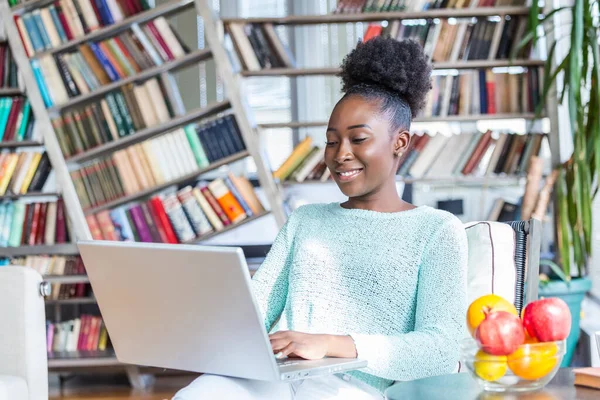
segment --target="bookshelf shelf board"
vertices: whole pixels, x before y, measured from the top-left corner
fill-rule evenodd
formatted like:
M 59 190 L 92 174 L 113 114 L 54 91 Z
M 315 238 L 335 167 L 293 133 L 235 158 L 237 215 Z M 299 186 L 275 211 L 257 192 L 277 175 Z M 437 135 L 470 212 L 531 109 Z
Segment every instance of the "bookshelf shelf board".
M 193 122 L 199 119 L 205 118 L 224 111 L 230 108 L 230 102 L 224 101 L 212 104 L 206 107 L 195 110 L 181 116 L 176 117 L 163 124 L 149 127 L 111 142 L 101 145 L 79 154 L 66 159 L 67 163 L 78 163 L 90 160 L 97 157 L 120 150 L 131 145 L 133 145 Z
M 201 237 L 186 242 L 186 244 L 196 244 L 216 236 L 237 228 L 242 225 L 249 223 L 267 215 L 271 213 L 268 211 L 247 218 L 235 224 L 232 224 L 226 227 L 219 231 L 214 232 L 204 235 Z
M 62 299 L 54 300 L 46 299 L 45 304 L 48 305 L 54 305 L 83 304 L 96 304 L 96 299 L 93 297 L 81 297 L 79 298 Z
M 36 197 L 58 197 L 59 195 L 58 193 L 50 192 L 52 193 L 38 192 L 30 192 L 32 193 L 20 194 L 7 194 L 0 196 L 0 201 L 5 200 L 16 200 L 21 198 Z
M 433 18 L 461 18 L 516 15 L 529 15 L 529 8 L 520 6 L 511 6 L 509 7 L 483 7 L 454 9 L 450 8 L 442 9 L 436 9 L 412 12 L 385 12 L 363 13 L 334 14 L 316 15 L 302 15 L 281 17 L 265 18 L 227 18 L 223 19 L 223 23 L 270 23 L 280 25 L 306 25 L 330 23 L 375 22 L 377 21 L 396 20 L 426 19 Z
M 4 142 L 0 142 L 0 149 L 7 148 L 15 148 L 32 147 L 36 147 L 43 146 L 43 142 L 33 141 L 8 141 Z
M 46 54 L 53 54 L 65 51 L 70 49 L 85 42 L 101 40 L 110 36 L 115 35 L 129 28 L 132 24 L 137 23 L 139 24 L 144 23 L 160 16 L 167 16 L 173 13 L 181 11 L 189 7 L 193 7 L 194 3 L 193 0 L 174 0 L 162 5 L 155 7 L 132 16 L 114 24 L 102 27 L 86 35 L 74 39 L 57 47 L 41 52 L 35 53 L 31 58 L 38 58 Z M 31 8 L 37 8 L 43 4 Z
M 522 119 L 531 120 L 537 119 L 534 113 L 500 113 L 498 114 L 486 114 L 464 115 L 457 115 L 442 117 L 438 116 L 428 117 L 418 117 L 413 120 L 413 123 L 446 122 L 466 122 L 486 120 Z M 328 122 L 326 121 L 291 121 L 293 122 L 271 123 L 258 124 L 259 127 L 263 129 L 290 128 L 294 129 L 299 128 L 306 128 L 327 126 Z
M 18 88 L 0 88 L 0 96 L 14 96 L 23 94 L 23 92 Z
M 73 284 L 74 283 L 89 283 L 89 279 L 87 275 L 45 275 L 43 279 L 47 282 L 50 283 Z
M 543 67 L 545 62 L 541 60 L 518 59 L 513 61 L 507 60 L 475 60 L 444 62 L 432 62 L 434 70 L 469 69 L 481 69 L 507 67 Z M 340 72 L 340 68 L 336 67 L 330 67 L 318 68 L 276 68 L 264 69 L 256 71 L 240 71 L 240 74 L 245 77 L 280 76 L 292 77 L 318 75 L 335 75 Z
M 82 367 L 94 367 L 117 366 L 122 365 L 115 356 L 114 351 L 110 350 L 104 351 L 88 351 L 66 352 L 56 352 L 48 354 L 48 367 L 51 369 L 69 368 Z
M 207 59 L 211 57 L 211 51 L 207 49 L 196 50 L 179 58 L 161 65 L 150 68 L 132 76 L 124 78 L 106 85 L 102 86 L 90 93 L 72 98 L 65 103 L 51 107 L 47 110 L 51 114 L 56 114 L 62 110 L 75 107 L 94 100 L 118 88 L 127 84 L 143 81 L 165 72 L 177 70 Z
M 148 197 L 156 193 L 172 186 L 186 184 L 192 182 L 203 174 L 216 169 L 233 162 L 240 160 L 249 156 L 249 152 L 246 150 L 212 163 L 208 166 L 174 180 L 165 183 L 139 192 L 131 195 L 120 198 L 92 208 L 84 209 L 85 216 L 86 215 L 94 214 L 100 211 L 113 208 L 129 202 L 140 200 Z
M 47 245 L 26 246 L 12 247 L 4 247 L 0 248 L 0 257 L 15 257 L 35 255 L 77 255 L 79 252 L 76 244 L 72 243 L 65 243 L 67 244 Z

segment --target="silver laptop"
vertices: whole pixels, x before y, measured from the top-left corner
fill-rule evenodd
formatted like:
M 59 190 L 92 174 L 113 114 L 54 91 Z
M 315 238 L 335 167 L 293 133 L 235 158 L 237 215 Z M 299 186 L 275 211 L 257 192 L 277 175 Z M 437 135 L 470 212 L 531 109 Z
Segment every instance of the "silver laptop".
M 243 252 L 240 248 L 103 241 L 79 241 L 78 246 L 102 315 L 119 361 L 125 363 L 269 381 L 293 380 L 363 368 L 367 365 L 367 361 L 356 359 L 328 358 L 318 360 L 276 359 L 271 348 L 267 332 L 250 288 L 250 277 Z

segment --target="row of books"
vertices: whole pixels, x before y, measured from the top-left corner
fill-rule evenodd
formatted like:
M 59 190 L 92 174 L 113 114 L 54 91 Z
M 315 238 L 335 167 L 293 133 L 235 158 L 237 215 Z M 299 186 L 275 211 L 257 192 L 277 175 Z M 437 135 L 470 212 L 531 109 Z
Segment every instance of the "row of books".
M 456 0 L 339 0 L 333 13 L 354 13 L 408 11 L 418 11 L 430 9 L 450 8 L 487 7 L 502 6 L 520 6 L 525 5 L 525 0 L 468 0 L 464 1 Z
M 52 167 L 47 154 L 35 151 L 16 151 L 16 152 L 4 150 L 0 154 L 0 196 L 10 193 L 17 194 L 25 194 L 31 192 L 38 192 L 42 190 L 50 173 Z
M 483 176 L 496 174 L 519 175 L 527 173 L 531 157 L 538 154 L 542 145 L 545 135 L 532 133 L 524 135 L 493 132 L 489 130 L 484 133 L 451 135 L 447 135 L 439 133 L 432 136 L 426 134 L 414 136 L 411 145 L 411 149 L 404 154 L 398 171 L 398 175 L 420 178 L 428 177 L 435 178 L 448 178 L 454 176 Z
M 43 276 L 62 276 L 85 275 L 86 273 L 83 262 L 80 256 L 63 256 L 34 255 L 30 256 L 13 258 L 10 262 L 10 265 L 15 265 L 22 266 L 34 269 Z M 50 300 L 56 300 L 87 297 L 91 291 L 89 284 L 84 282 L 71 283 L 51 282 L 52 291 L 48 298 Z
M 472 134 L 448 135 L 439 133 L 432 136 L 428 134 L 415 134 L 412 139 L 410 149 L 402 156 L 397 174 L 417 178 L 449 178 L 453 176 L 480 176 L 496 174 L 521 175 L 527 173 L 531 157 L 539 153 L 545 136 L 541 134 L 530 134 L 524 135 L 501 133 L 489 131 L 483 133 Z M 274 179 L 301 182 L 315 180 L 326 181 L 332 177 L 324 161 L 324 152 L 322 148 L 313 144 L 311 137 L 307 136 L 273 174 Z
M 489 69 L 461 71 L 458 75 L 436 75 L 432 77 L 432 89 L 427 96 L 427 101 L 421 116 L 427 117 L 434 116 L 467 115 L 510 113 L 529 113 L 534 112 L 540 100 L 540 76 L 538 68 L 529 68 L 523 73 L 495 73 Z
M 122 137 L 128 136 L 140 130 L 170 121 L 175 114 L 172 103 L 172 98 L 167 91 L 170 87 L 163 79 L 153 78 L 137 85 L 129 84 L 105 95 L 101 100 L 63 112 L 61 116 L 52 119 L 52 124 L 56 133 L 62 151 L 65 157 L 76 155 L 100 145 L 117 140 Z M 176 103 L 180 98 L 178 90 L 170 94 L 178 97 Z
M 303 182 L 307 180 L 320 180 L 325 181 L 330 178 L 330 170 L 325 166 L 324 157 L 324 149 L 314 144 L 311 136 L 306 136 L 296 147 L 289 156 L 273 174 L 274 179 L 282 181 L 288 180 L 298 182 Z
M 28 140 L 33 136 L 34 119 L 29 101 L 26 97 L 18 96 L 8 96 L 4 97 L 0 97 L 0 142 L 19 141 Z
M 521 49 L 516 49 L 524 35 L 527 22 L 527 17 L 505 16 L 504 21 L 495 19 L 477 18 L 470 18 L 454 20 L 443 19 L 439 20 L 396 20 L 391 22 L 384 29 L 380 24 L 370 23 L 364 34 L 363 41 L 379 35 L 395 38 L 398 40 L 409 39 L 415 40 L 423 46 L 425 52 L 434 62 L 468 60 L 482 60 L 491 58 L 500 60 L 508 59 L 514 50 L 519 57 L 528 58 L 530 47 L 525 46 Z M 496 34 L 496 29 L 501 29 L 500 34 Z
M 100 28 L 121 21 L 125 18 L 151 8 L 146 0 L 59 0 L 47 6 L 42 7 L 15 17 L 16 23 L 26 47 L 27 52 L 30 57 L 36 52 L 52 49 L 79 37 L 83 36 Z
M 65 212 L 63 201 L 60 197 L 57 201 L 37 202 L 29 202 L 24 200 L 12 201 L 5 201 L 0 204 L 0 247 L 12 247 L 42 245 L 51 245 L 68 242 L 70 237 L 68 219 Z
M 162 16 L 145 24 L 142 28 L 134 23 L 131 27 L 131 31 L 123 33 L 119 36 L 97 42 L 92 41 L 82 44 L 73 52 L 53 55 L 47 54 L 31 61 L 32 68 L 42 96 L 47 107 L 66 103 L 71 98 L 92 92 L 100 87 L 137 74 L 141 71 L 176 59 L 186 54 L 189 50 L 177 36 Z
M 18 88 L 18 71 L 7 42 L 0 42 L 0 88 Z
M 289 48 L 279 37 L 272 23 L 255 24 L 227 23 L 226 30 L 234 48 L 229 49 L 229 55 L 236 70 L 244 70 L 255 71 L 267 68 L 293 68 L 297 65 L 295 59 Z
M 104 323 L 101 317 L 88 314 L 82 314 L 77 318 L 62 322 L 55 322 L 47 321 L 46 326 L 46 339 L 48 353 L 52 353 L 96 351 L 105 351 L 109 345 L 109 337 Z
M 195 173 L 220 159 L 243 152 L 245 145 L 237 129 L 223 129 L 216 124 L 220 121 L 232 122 L 233 117 L 226 117 L 207 125 L 187 126 L 118 151 L 106 158 L 96 160 L 70 172 L 83 208 L 95 207 L 128 195 L 132 195 Z
M 93 215 L 88 215 L 86 218 L 94 239 L 103 240 L 178 243 L 184 243 L 199 239 L 208 234 L 220 231 L 233 224 L 239 223 L 249 217 L 262 214 L 264 209 L 251 184 L 246 178 L 229 173 L 227 177 L 215 179 L 211 182 L 201 181 L 195 186 L 188 185 L 180 189 L 175 193 L 154 196 L 149 200 L 132 206 L 115 208 L 111 211 L 103 211 Z

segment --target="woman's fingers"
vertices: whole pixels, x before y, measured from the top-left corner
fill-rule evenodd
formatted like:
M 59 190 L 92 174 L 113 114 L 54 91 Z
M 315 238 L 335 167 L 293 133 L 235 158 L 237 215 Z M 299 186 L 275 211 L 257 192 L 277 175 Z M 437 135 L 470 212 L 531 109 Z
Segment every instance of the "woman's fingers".
M 279 357 L 286 357 L 293 353 L 297 350 L 298 346 L 296 342 L 290 342 L 290 343 L 279 351 L 277 355 Z
M 282 349 L 288 345 L 291 341 L 287 339 L 280 339 L 276 340 L 271 340 L 271 345 L 273 349 L 274 352 L 276 352 Z

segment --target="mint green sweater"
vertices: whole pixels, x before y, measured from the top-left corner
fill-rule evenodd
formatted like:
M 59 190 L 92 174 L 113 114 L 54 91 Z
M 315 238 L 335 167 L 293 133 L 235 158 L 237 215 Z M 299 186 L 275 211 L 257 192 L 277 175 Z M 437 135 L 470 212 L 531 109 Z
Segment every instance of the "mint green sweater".
M 281 315 L 276 329 L 352 336 L 359 358 L 368 360 L 368 368 L 349 373 L 381 391 L 396 382 L 453 372 L 459 359 L 459 340 L 463 337 L 466 307 L 467 238 L 461 222 L 449 213 L 425 206 L 402 212 L 386 213 L 356 209 L 345 209 L 338 203 L 301 206 L 290 217 L 278 235 L 266 259 L 253 278 L 253 290 L 268 330 Z

